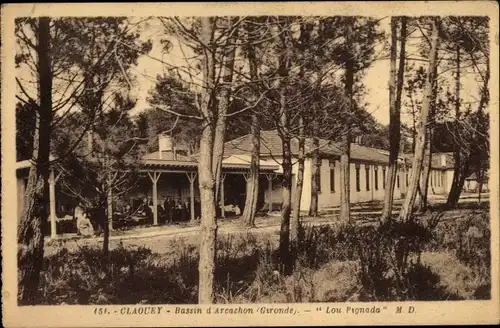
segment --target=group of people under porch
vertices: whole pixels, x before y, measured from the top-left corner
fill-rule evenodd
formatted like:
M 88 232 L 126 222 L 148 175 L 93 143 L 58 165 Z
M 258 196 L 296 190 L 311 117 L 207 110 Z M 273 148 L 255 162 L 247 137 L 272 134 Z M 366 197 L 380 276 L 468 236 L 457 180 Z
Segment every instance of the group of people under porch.
M 189 200 L 182 202 L 179 198 L 174 199 L 166 194 L 163 204 L 158 204 L 158 224 L 169 224 L 189 221 L 191 218 L 191 205 Z M 141 204 L 133 208 L 129 202 L 123 209 L 123 211 L 118 211 L 113 214 L 120 217 L 143 216 L 145 224 L 153 224 L 153 204 L 151 200 L 144 196 Z M 76 223 L 77 233 L 80 235 L 89 236 L 94 234 L 94 225 L 101 223 L 91 219 L 95 216 L 88 214 L 81 205 L 77 205 L 74 210 L 74 216 Z M 224 206 L 224 216 L 239 216 L 242 212 L 238 204 L 229 204 Z M 201 216 L 201 203 L 195 198 L 194 205 L 194 217 L 197 221 Z M 216 207 L 216 215 L 221 218 L 222 214 L 222 202 L 219 200 L 219 206 Z
M 167 195 L 162 205 L 160 202 L 157 207 L 158 219 L 158 224 L 166 224 L 187 221 L 191 218 L 191 209 L 189 201 L 182 202 L 180 199 L 174 199 Z M 146 220 L 146 224 L 153 224 L 153 214 L 154 206 L 152 201 L 145 197 L 139 207 L 135 211 L 129 203 L 126 207 L 124 214 L 132 214 L 145 216 Z M 195 218 L 200 218 L 201 208 L 199 201 L 195 200 L 194 205 Z
M 166 194 L 163 204 L 159 203 L 157 207 L 158 219 L 158 224 L 168 224 L 189 221 L 191 218 L 191 205 L 189 199 L 183 202 L 179 198 L 174 199 Z M 145 215 L 147 224 L 153 223 L 153 212 L 154 206 L 152 201 L 145 197 L 140 207 L 136 212 L 138 214 Z M 227 216 L 236 215 L 240 215 L 241 211 L 238 205 L 229 204 L 224 206 L 224 211 Z M 201 204 L 196 198 L 194 201 L 194 217 L 197 221 L 201 215 Z M 216 215 L 220 218 L 222 211 L 221 207 L 222 205 L 222 201 L 216 209 Z

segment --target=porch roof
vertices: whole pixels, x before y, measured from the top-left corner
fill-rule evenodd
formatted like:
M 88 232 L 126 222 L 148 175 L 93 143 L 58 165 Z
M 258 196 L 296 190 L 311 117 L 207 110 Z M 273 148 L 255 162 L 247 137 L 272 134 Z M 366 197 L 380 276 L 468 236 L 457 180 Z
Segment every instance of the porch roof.
M 193 160 L 192 161 L 180 160 L 173 160 L 155 159 L 145 158 L 143 166 L 144 170 L 162 170 L 177 171 L 181 172 L 186 171 L 196 171 L 198 167 L 198 162 Z M 231 156 L 222 160 L 222 170 L 227 172 L 230 171 L 245 172 L 250 170 L 250 160 L 245 157 L 247 156 Z M 270 173 L 279 169 L 279 165 L 265 161 L 260 161 L 260 171 Z

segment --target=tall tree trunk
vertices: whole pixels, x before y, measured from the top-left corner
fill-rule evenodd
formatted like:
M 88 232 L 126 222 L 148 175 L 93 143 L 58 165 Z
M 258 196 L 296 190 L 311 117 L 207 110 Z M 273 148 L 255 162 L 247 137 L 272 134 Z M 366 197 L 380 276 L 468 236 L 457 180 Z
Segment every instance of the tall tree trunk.
M 204 86 L 201 97 L 202 101 L 201 106 L 201 110 L 205 118 L 200 144 L 198 167 L 198 179 L 201 207 L 199 262 L 198 268 L 199 272 L 198 301 L 201 304 L 211 304 L 215 301 L 214 284 L 214 279 L 216 251 L 217 223 L 215 205 L 215 182 L 214 175 L 212 171 L 215 128 L 214 108 L 213 103 L 213 92 L 215 85 L 215 71 L 214 67 L 215 57 L 215 49 L 204 47 L 203 52 L 202 69 Z M 200 38 L 203 43 L 208 45 L 213 43 L 215 25 L 214 18 L 210 17 L 201 17 L 201 25 Z
M 350 222 L 350 154 L 351 130 L 353 123 L 351 118 L 348 118 L 348 123 L 341 139 L 340 146 L 341 150 L 340 163 L 340 220 L 344 222 Z M 354 70 L 352 42 L 352 32 L 353 18 L 350 18 L 345 26 L 346 48 L 347 52 L 345 75 L 345 94 L 349 105 L 348 114 L 351 115 L 353 107 L 353 94 L 354 74 Z
M 282 165 L 283 169 L 282 188 L 282 197 L 283 197 L 281 213 L 281 221 L 279 245 L 279 254 L 281 267 L 280 271 L 285 274 L 290 274 L 292 269 L 292 258 L 290 252 L 290 222 L 291 206 L 292 184 L 292 170 L 291 155 L 290 140 L 286 137 L 282 139 L 283 155 L 283 160 Z
M 200 200 L 201 200 L 200 246 L 199 271 L 199 281 L 198 300 L 200 304 L 209 304 L 213 303 L 215 299 L 214 288 L 214 278 L 216 253 L 217 222 L 216 217 L 214 193 L 214 180 L 211 168 L 212 162 L 213 136 L 211 126 L 208 125 L 203 131 L 200 142 L 199 163 L 198 168 Z
M 279 76 L 277 88 L 279 91 L 279 107 L 280 119 L 278 131 L 282 140 L 282 154 L 283 158 L 282 163 L 283 172 L 282 185 L 282 198 L 281 221 L 279 245 L 280 271 L 285 274 L 291 274 L 293 267 L 292 258 L 290 252 L 290 225 L 291 205 L 292 183 L 292 164 L 291 141 L 288 112 L 287 95 L 289 69 L 289 65 L 291 54 L 290 33 L 286 31 L 279 36 L 284 50 L 278 59 L 279 71 L 278 69 Z M 285 25 L 284 29 L 289 28 Z
M 252 112 L 251 127 L 251 139 L 252 147 L 251 154 L 250 175 L 247 181 L 246 192 L 246 198 L 244 210 L 242 218 L 246 227 L 253 227 L 255 224 L 255 219 L 257 208 L 259 185 L 260 163 L 260 122 L 258 114 L 256 111 Z M 258 73 L 257 60 L 255 52 L 255 46 L 252 44 L 253 38 L 249 36 L 249 41 L 247 51 L 248 61 L 251 81 L 253 81 L 252 88 L 252 97 L 254 102 L 257 101 L 258 88 L 254 86 L 258 78 Z M 247 27 L 249 35 L 253 35 L 253 25 L 251 21 Z
M 213 149 L 212 169 L 215 183 L 215 194 L 216 206 L 218 202 L 220 182 L 222 163 L 224 152 L 225 132 L 226 128 L 227 114 L 230 104 L 231 89 L 232 85 L 235 59 L 237 33 L 238 29 L 236 29 L 227 40 L 227 43 L 224 49 L 224 53 L 222 79 L 222 84 L 219 93 L 219 98 L 217 104 L 216 122 Z M 230 29 L 238 21 L 238 17 L 226 18 L 227 28 Z
M 400 52 L 399 65 L 398 72 L 396 72 L 397 42 L 397 17 L 391 17 L 391 33 L 390 72 L 389 91 L 390 113 L 390 144 L 389 167 L 386 179 L 386 192 L 384 196 L 384 205 L 382 213 L 382 221 L 385 221 L 392 216 L 392 212 L 394 196 L 394 191 L 396 179 L 401 135 L 400 110 L 404 75 L 405 57 L 406 31 L 406 17 L 401 17 Z M 414 135 L 413 142 L 416 139 Z M 397 78 L 397 87 L 396 84 L 396 76 Z
M 480 166 L 477 175 L 477 179 L 476 179 L 478 184 L 477 188 L 478 192 L 478 205 L 481 205 L 481 197 L 483 185 L 483 179 L 484 175 L 483 170 Z
M 400 220 L 405 221 L 409 220 L 412 214 L 420 178 L 422 167 L 422 162 L 426 140 L 427 132 L 427 121 L 432 99 L 433 82 L 436 77 L 435 74 L 435 67 L 437 60 L 438 34 L 438 30 L 439 18 L 434 18 L 432 21 L 431 47 L 429 55 L 429 66 L 427 71 L 427 75 L 424 92 L 424 98 L 421 110 L 421 121 L 418 131 L 414 157 L 412 163 L 412 168 L 411 179 L 406 196 L 399 215 Z
M 293 252 L 293 257 L 295 261 L 297 259 L 296 254 L 298 249 L 299 243 L 300 215 L 300 209 L 301 199 L 303 188 L 304 173 L 305 151 L 305 136 L 304 121 L 302 115 L 299 119 L 299 129 L 298 152 L 298 169 L 296 182 L 295 195 L 293 206 L 291 226 L 291 248 Z
M 316 118 L 313 123 L 313 132 L 312 145 L 313 149 L 311 161 L 311 199 L 309 211 L 309 216 L 318 217 L 318 195 L 320 187 L 320 169 L 319 146 L 319 139 L 317 136 L 317 122 Z
M 454 133 L 453 153 L 454 159 L 454 169 L 453 176 L 452 185 L 447 201 L 447 206 L 453 206 L 457 204 L 458 200 L 457 194 L 459 195 L 461 190 L 459 186 L 461 177 L 460 174 L 462 169 L 461 164 L 461 146 L 458 140 L 460 139 L 459 135 L 460 131 L 459 129 L 460 111 L 461 106 L 460 103 L 460 90 L 461 82 L 460 77 L 461 75 L 460 68 L 461 70 L 460 47 L 458 44 L 456 47 L 456 63 L 455 86 L 455 110 Z
M 428 134 L 424 153 L 422 174 L 420 182 L 421 197 L 420 197 L 418 205 L 418 210 L 424 212 L 427 208 L 428 202 L 428 198 L 429 180 L 431 168 L 432 159 L 431 146 L 431 139 L 432 137 L 430 128 L 428 128 Z
M 430 106 L 430 110 L 427 127 L 427 139 L 425 147 L 423 162 L 423 169 L 419 189 L 420 193 L 420 197 L 418 205 L 418 208 L 420 212 L 426 211 L 428 203 L 429 178 L 431 170 L 432 164 L 432 143 L 434 123 L 436 112 L 437 93 L 438 89 L 437 78 L 433 79 L 432 92 L 432 97 Z M 436 64 L 433 75 L 437 77 L 437 66 Z
M 33 140 L 33 156 L 34 164 L 30 168 L 27 186 L 25 192 L 24 206 L 18 230 L 18 262 L 19 278 L 18 299 L 20 304 L 29 305 L 38 303 L 38 288 L 44 253 L 44 240 L 43 231 L 47 216 L 45 209 L 47 202 L 47 191 L 49 172 L 50 141 L 52 114 L 52 71 L 50 55 L 50 18 L 43 17 L 38 20 L 39 24 L 36 36 L 38 43 L 37 53 L 38 57 L 39 97 L 39 103 Z
M 256 215 L 259 187 L 260 159 L 260 124 L 258 116 L 255 112 L 252 116 L 251 133 L 252 150 L 251 154 L 250 173 L 246 186 L 246 196 L 244 212 L 243 211 L 242 219 L 246 227 L 253 227 L 255 224 L 255 217 Z
M 106 208 L 106 212 L 103 218 L 102 222 L 104 222 L 103 227 L 103 256 L 106 260 L 107 259 L 109 255 L 109 246 L 110 226 L 110 222 L 112 222 L 113 209 L 112 208 L 112 191 L 111 184 L 108 183 L 107 187 Z
M 462 165 L 462 166 L 459 170 L 458 176 L 459 176 L 458 180 L 452 182 L 452 187 L 449 194 L 447 204 L 449 206 L 454 206 L 458 204 L 463 187 L 465 183 L 466 179 L 470 174 L 471 158 L 469 157 Z

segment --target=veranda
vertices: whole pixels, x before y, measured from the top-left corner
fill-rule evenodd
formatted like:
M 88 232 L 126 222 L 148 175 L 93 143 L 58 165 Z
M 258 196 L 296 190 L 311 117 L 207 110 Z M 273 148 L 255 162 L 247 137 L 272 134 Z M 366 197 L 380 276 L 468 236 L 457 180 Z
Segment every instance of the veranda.
M 140 169 L 140 173 L 144 181 L 149 180 L 149 190 L 140 190 L 140 194 L 145 195 L 152 200 L 153 225 L 159 225 L 159 216 L 158 209 L 165 197 L 179 198 L 183 202 L 189 203 L 189 214 L 191 222 L 195 220 L 195 202 L 199 200 L 197 181 L 198 164 L 194 161 L 165 160 L 161 159 L 145 159 Z M 221 177 L 219 212 L 223 219 L 226 215 L 226 198 L 235 199 L 235 196 L 245 197 L 245 185 L 250 173 L 250 164 L 240 158 L 229 157 L 223 160 Z M 273 208 L 273 202 L 277 202 L 276 191 L 279 183 L 276 183 L 279 173 L 277 164 L 261 161 L 260 166 L 260 181 L 268 183 L 259 183 L 259 192 L 265 207 L 270 212 Z M 58 185 L 61 175 L 57 165 L 53 165 L 50 169 L 48 198 L 44 205 L 48 205 L 48 220 L 50 224 L 50 239 L 56 239 L 58 234 L 57 221 L 63 219 L 58 217 L 59 198 L 63 198 L 59 191 Z M 28 159 L 17 163 L 17 207 L 18 221 L 21 217 L 24 200 L 24 196 L 29 170 L 32 164 Z M 110 202 L 115 201 L 112 191 L 108 197 Z M 113 230 L 113 220 L 108 223 Z

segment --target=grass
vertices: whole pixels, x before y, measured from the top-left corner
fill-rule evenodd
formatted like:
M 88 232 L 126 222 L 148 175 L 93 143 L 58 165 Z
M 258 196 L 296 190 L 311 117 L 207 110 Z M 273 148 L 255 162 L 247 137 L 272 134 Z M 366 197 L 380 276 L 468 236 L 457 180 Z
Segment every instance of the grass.
M 217 264 L 215 274 L 216 299 L 218 303 L 264 303 L 423 300 L 489 299 L 490 280 L 490 240 L 488 211 L 481 209 L 461 210 L 461 216 L 455 219 L 453 211 L 440 217 L 430 213 L 419 217 L 417 222 L 401 224 L 393 221 L 382 227 L 347 225 L 302 226 L 296 266 L 292 275 L 284 276 L 278 271 L 278 234 L 270 230 L 221 234 L 218 240 Z M 197 235 L 186 238 L 175 238 L 156 246 L 154 250 L 139 245 L 141 241 L 134 245 L 120 244 L 112 249 L 108 258 L 103 258 L 98 246 L 81 246 L 70 251 L 62 246 L 45 258 L 40 287 L 41 304 L 193 304 L 197 302 L 198 264 Z

